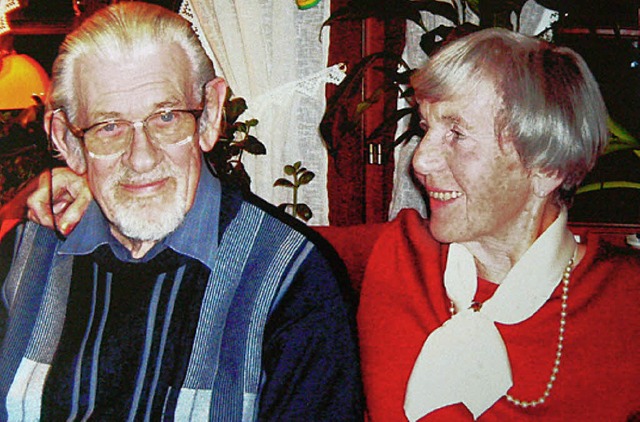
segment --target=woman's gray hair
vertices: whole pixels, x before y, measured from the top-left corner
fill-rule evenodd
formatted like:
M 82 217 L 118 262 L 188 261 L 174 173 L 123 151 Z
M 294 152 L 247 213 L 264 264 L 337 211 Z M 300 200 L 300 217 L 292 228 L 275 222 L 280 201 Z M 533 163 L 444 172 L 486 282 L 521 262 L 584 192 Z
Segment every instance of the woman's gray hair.
M 525 166 L 530 169 L 537 168 L 550 174 L 557 174 L 563 181 L 555 194 L 555 200 L 562 204 L 569 204 L 575 190 L 595 164 L 597 158 L 606 147 L 609 138 L 606 107 L 596 81 L 583 58 L 573 50 L 500 28 L 492 28 L 479 31 L 449 43 L 433 56 L 424 67 L 415 72 L 411 80 L 418 101 L 435 102 L 466 95 L 480 82 L 489 81 L 495 88 L 499 106 L 495 122 L 500 142 L 508 141 L 513 142 Z
M 59 53 L 53 65 L 51 86 L 48 98 L 50 109 L 63 108 L 72 123 L 76 120 L 81 99 L 81 93 L 76 92 L 79 62 L 88 57 L 110 60 L 128 60 L 153 47 L 176 43 L 184 51 L 190 63 L 192 85 L 190 94 L 195 105 L 201 103 L 203 86 L 215 76 L 213 67 L 190 23 L 175 13 L 157 5 L 140 2 L 122 2 L 104 8 L 89 17 L 76 29 L 66 37 L 60 48 Z M 72 136 L 67 136 L 69 146 L 77 150 L 80 143 Z

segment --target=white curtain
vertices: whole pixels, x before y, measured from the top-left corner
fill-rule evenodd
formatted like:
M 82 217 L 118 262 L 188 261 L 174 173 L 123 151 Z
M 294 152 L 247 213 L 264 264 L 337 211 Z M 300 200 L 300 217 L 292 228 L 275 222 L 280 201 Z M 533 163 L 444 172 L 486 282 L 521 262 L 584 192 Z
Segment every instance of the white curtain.
M 243 97 L 247 101 L 248 109 L 239 119 L 257 118 L 259 123 L 252 133 L 266 146 L 267 154 L 262 156 L 243 155 L 243 162 L 252 180 L 251 190 L 275 205 L 292 200 L 291 190 L 283 187 L 273 188 L 273 182 L 280 177 L 285 177 L 283 170 L 284 165 L 302 161 L 303 166 L 315 173 L 315 179 L 299 191 L 299 202 L 306 203 L 314 213 L 309 225 L 328 225 L 327 166 L 327 153 L 317 130 L 325 107 L 325 87 L 326 82 L 339 83 L 345 75 L 338 65 L 327 67 L 329 31 L 325 29 L 320 37 L 321 24 L 330 14 L 330 0 L 324 0 L 311 9 L 299 10 L 294 0 L 183 0 L 180 13 L 191 21 L 207 52 L 216 66 L 218 73 L 225 77 L 235 96 Z
M 425 217 L 427 213 L 426 205 L 410 176 L 411 166 L 411 159 L 414 150 L 420 139 L 414 138 L 394 150 L 396 166 L 394 170 L 394 185 L 389 212 L 389 219 L 393 219 L 402 208 L 413 208 L 419 211 Z M 523 33 L 530 35 L 537 35 L 550 26 L 551 22 L 558 19 L 557 13 L 538 5 L 535 1 L 529 0 L 523 7 L 519 22 L 513 21 L 514 27 Z M 417 68 L 424 64 L 428 59 L 419 46 L 420 37 L 424 32 L 419 26 L 409 20 L 407 24 L 405 49 L 403 53 L 403 57 L 411 68 Z M 440 25 L 454 26 L 452 22 L 442 17 L 424 12 L 423 21 L 429 30 L 433 29 Z M 464 21 L 478 24 L 479 20 L 477 16 L 472 13 L 467 9 Z M 397 136 L 406 130 L 406 121 L 398 124 Z M 406 108 L 406 101 L 399 99 L 399 108 Z M 453 0 L 459 4 L 460 0 Z

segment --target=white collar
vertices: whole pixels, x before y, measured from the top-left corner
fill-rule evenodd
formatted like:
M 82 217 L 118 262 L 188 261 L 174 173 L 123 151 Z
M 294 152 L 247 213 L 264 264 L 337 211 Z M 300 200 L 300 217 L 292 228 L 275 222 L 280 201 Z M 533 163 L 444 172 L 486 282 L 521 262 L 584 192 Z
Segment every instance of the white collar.
M 444 282 L 447 294 L 455 306 L 456 314 L 428 336 L 416 361 L 408 383 L 405 399 L 405 413 L 410 421 L 414 421 L 436 409 L 456 403 L 463 403 L 472 413 L 477 418 L 503 396 L 513 384 L 509 359 L 504 342 L 494 323 L 516 324 L 529 318 L 544 305 L 560 282 L 568 261 L 575 255 L 576 243 L 573 236 L 566 226 L 567 212 L 564 208 L 557 219 L 533 244 L 512 268 L 491 298 L 484 303 L 478 312 L 471 309 L 477 286 L 477 277 L 474 257 L 464 246 L 454 243 L 450 245 L 444 277 Z

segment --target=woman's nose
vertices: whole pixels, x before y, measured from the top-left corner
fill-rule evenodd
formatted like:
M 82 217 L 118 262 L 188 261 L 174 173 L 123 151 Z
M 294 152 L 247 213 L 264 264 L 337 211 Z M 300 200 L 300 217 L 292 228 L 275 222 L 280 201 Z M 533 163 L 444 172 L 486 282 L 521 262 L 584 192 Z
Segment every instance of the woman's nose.
M 436 136 L 432 131 L 428 131 L 417 146 L 413 156 L 412 163 L 414 170 L 419 174 L 425 174 L 434 173 L 445 167 L 445 147 L 443 141 Z

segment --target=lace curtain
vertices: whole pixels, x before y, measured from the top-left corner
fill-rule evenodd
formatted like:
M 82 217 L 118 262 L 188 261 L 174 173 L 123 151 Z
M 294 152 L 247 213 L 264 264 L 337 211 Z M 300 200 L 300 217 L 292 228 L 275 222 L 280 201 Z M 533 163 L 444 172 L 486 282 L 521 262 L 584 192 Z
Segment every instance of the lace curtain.
M 327 67 L 329 33 L 326 27 L 320 38 L 321 23 L 328 18 L 330 11 L 330 0 L 321 1 L 317 6 L 307 10 L 299 10 L 293 0 L 183 0 L 180 13 L 191 21 L 219 74 L 225 77 L 235 95 L 245 98 L 249 108 L 241 119 L 256 118 L 260 121 L 253 134 L 264 143 L 267 149 L 267 156 L 243 155 L 243 161 L 252 179 L 252 191 L 273 204 L 291 202 L 291 190 L 282 187 L 274 188 L 272 183 L 283 175 L 283 165 L 300 161 L 317 176 L 299 192 L 299 201 L 308 204 L 315 215 L 308 224 L 317 225 L 328 225 L 327 170 L 327 153 L 318 132 L 318 126 L 325 106 L 324 85 L 328 83 L 339 83 L 345 75 L 338 65 Z M 414 139 L 395 149 L 396 164 L 393 195 L 388 218 L 393 219 L 402 208 L 415 208 L 426 216 L 426 207 L 411 179 L 409 171 L 412 153 L 419 140 Z M 513 24 L 523 33 L 536 34 L 547 28 L 554 17 L 553 12 L 530 0 L 523 7 L 520 21 Z M 419 67 L 427 59 L 418 44 L 423 31 L 412 22 L 407 22 L 407 36 L 404 57 L 411 67 Z M 425 13 L 423 17 L 428 28 L 451 23 L 440 17 Z M 477 17 L 468 12 L 464 20 L 477 23 Z M 401 122 L 398 133 L 405 131 Z
M 420 139 L 415 138 L 396 148 L 395 153 L 394 187 L 389 212 L 389 218 L 393 219 L 402 208 L 415 208 L 425 217 L 427 213 L 426 205 L 410 176 L 410 163 L 413 152 Z M 537 35 L 550 26 L 551 22 L 557 19 L 557 13 L 538 5 L 534 0 L 529 0 L 523 7 L 519 22 L 513 16 L 512 23 L 519 32 L 531 35 Z M 420 37 L 424 31 L 412 22 L 407 22 L 406 41 L 403 57 L 411 68 L 417 68 L 424 64 L 427 58 L 419 45 Z M 423 20 L 429 30 L 441 25 L 453 25 L 447 19 L 424 12 Z M 477 16 L 468 11 L 465 17 L 465 21 L 477 24 L 479 20 Z M 403 133 L 406 129 L 406 122 L 400 122 L 396 135 Z M 406 103 L 401 99 L 398 107 L 406 107 Z
M 345 76 L 339 66 L 326 67 L 329 35 L 327 28 L 320 37 L 321 24 L 329 17 L 329 0 L 322 1 L 315 7 L 299 11 L 294 0 L 183 0 L 180 13 L 191 21 L 219 74 L 225 77 L 235 96 L 243 97 L 247 101 L 248 109 L 240 119 L 257 118 L 259 123 L 252 134 L 265 144 L 267 151 L 265 156 L 243 155 L 243 162 L 252 179 L 251 190 L 274 205 L 292 201 L 292 190 L 282 187 L 273 188 L 273 182 L 280 177 L 285 177 L 283 170 L 284 165 L 302 161 L 303 166 L 315 173 L 314 181 L 299 190 L 298 201 L 307 204 L 313 212 L 312 225 L 328 225 L 328 201 L 326 185 L 327 154 L 317 129 L 325 107 L 324 85 L 329 82 L 338 84 Z

